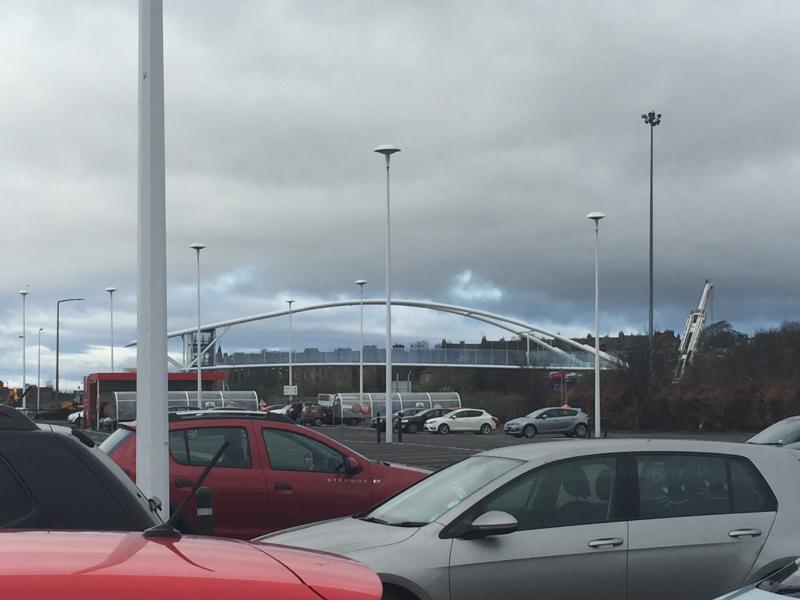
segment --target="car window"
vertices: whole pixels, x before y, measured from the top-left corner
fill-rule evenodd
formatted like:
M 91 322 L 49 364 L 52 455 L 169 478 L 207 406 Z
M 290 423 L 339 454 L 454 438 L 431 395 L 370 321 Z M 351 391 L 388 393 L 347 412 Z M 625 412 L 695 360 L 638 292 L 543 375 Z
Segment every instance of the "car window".
M 344 472 L 345 457 L 337 451 L 318 441 L 307 436 L 284 430 L 263 428 L 262 433 L 269 457 L 269 461 L 273 470 L 292 471 L 304 471 L 330 473 Z
M 497 493 L 478 505 L 466 516 L 463 525 L 467 525 L 481 514 L 490 511 L 502 511 L 514 516 L 519 523 L 519 530 L 526 530 L 607 522 L 613 520 L 613 492 L 617 469 L 615 457 L 602 456 L 566 461 L 535 470 L 510 483 Z
M 206 466 L 226 440 L 229 444 L 216 467 L 229 468 L 251 468 L 251 458 L 246 429 L 239 427 L 209 427 L 177 430 L 170 431 L 169 438 L 170 454 L 178 464 L 190 466 Z
M 468 411 L 464 410 L 466 411 L 460 411 L 454 414 L 453 417 L 456 418 L 464 418 L 468 416 Z
M 564 411 L 563 409 L 564 416 L 573 417 L 577 415 L 578 411 L 574 409 L 565 409 Z
M 33 511 L 34 505 L 30 496 L 16 475 L 4 461 L 0 458 L 0 527 L 8 527 L 13 526 L 14 522 L 24 517 Z
M 546 411 L 540 415 L 540 418 L 545 416 L 548 418 L 552 418 L 560 416 L 560 409 L 551 409 Z
M 753 465 L 749 461 L 741 460 L 730 460 L 729 464 L 732 490 L 732 506 L 733 512 L 770 512 L 777 510 L 777 501 L 764 480 Z
M 775 499 L 766 484 L 749 461 L 712 455 L 686 454 L 646 455 L 637 458 L 637 465 L 639 485 L 639 518 L 649 519 L 694 516 L 742 512 L 755 512 L 775 510 Z

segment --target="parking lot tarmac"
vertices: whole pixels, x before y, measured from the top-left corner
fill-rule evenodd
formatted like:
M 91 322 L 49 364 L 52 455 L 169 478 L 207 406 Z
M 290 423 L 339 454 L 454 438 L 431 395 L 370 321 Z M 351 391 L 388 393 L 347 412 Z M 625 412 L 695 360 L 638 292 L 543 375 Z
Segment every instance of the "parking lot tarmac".
M 390 444 L 376 442 L 376 433 L 374 429 L 364 426 L 354 427 L 344 426 L 328 427 L 324 426 L 317 429 L 323 433 L 350 447 L 371 459 L 405 464 L 437 470 L 445 467 L 471 455 L 487 450 L 515 445 L 535 443 L 574 443 L 575 439 L 557 435 L 537 436 L 531 439 L 513 437 L 496 430 L 490 435 L 485 436 L 468 433 L 453 433 L 442 435 L 423 432 L 414 434 L 403 434 L 402 443 L 397 441 L 397 431 L 394 436 L 394 442 Z M 641 433 L 622 432 L 609 434 L 614 438 L 666 438 L 699 439 L 726 441 L 745 441 L 751 434 L 737 432 L 731 433 Z
M 402 442 L 398 442 L 396 431 L 394 435 L 394 443 L 386 444 L 383 434 L 379 445 L 376 440 L 376 430 L 363 426 L 321 426 L 314 429 L 342 443 L 370 459 L 403 464 L 435 470 L 443 468 L 474 454 L 487 450 L 515 445 L 535 443 L 574 443 L 575 439 L 557 435 L 540 435 L 530 439 L 512 437 L 497 430 L 486 436 L 469 433 L 453 433 L 441 435 L 424 432 L 413 434 L 403 434 Z M 669 438 L 741 442 L 753 434 L 738 432 L 722 433 L 714 432 L 673 433 L 662 432 L 611 432 L 609 438 Z M 98 444 L 107 437 L 108 433 L 85 430 Z

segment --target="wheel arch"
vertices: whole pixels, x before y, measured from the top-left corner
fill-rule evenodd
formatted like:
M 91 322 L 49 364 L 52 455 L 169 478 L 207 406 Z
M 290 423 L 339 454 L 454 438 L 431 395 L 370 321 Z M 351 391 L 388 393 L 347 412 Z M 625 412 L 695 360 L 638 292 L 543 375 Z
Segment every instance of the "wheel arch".
M 383 600 L 431 600 L 430 595 L 413 581 L 397 575 L 388 573 L 377 573 L 383 585 L 384 595 L 382 596 Z

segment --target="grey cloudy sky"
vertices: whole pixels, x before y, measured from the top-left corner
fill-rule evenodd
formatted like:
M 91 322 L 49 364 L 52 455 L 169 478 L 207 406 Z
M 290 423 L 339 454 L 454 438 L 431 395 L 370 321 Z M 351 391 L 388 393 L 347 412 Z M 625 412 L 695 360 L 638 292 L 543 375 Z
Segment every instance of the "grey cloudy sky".
M 393 161 L 394 296 L 449 302 L 510 314 L 564 334 L 585 334 L 593 324 L 593 231 L 584 215 L 598 209 L 609 215 L 601 225 L 603 332 L 645 331 L 647 315 L 648 132 L 639 115 L 653 108 L 665 115 L 656 132 L 656 326 L 680 330 L 707 277 L 716 285 L 712 315 L 748 332 L 800 317 L 797 306 L 800 208 L 795 194 L 800 159 L 794 113 L 799 91 L 797 30 L 800 8 L 796 1 L 573 2 L 471 1 L 342 2 L 302 1 L 229 2 L 168 0 L 165 4 L 169 328 L 190 327 L 194 320 L 194 265 L 190 242 L 204 241 L 205 313 L 210 321 L 279 309 L 286 296 L 303 303 L 353 297 L 355 278 L 368 279 L 367 296 L 381 297 L 384 271 L 384 169 L 372 147 L 391 141 L 404 149 Z M 117 340 L 135 337 L 137 110 L 137 2 L 0 0 L 0 186 L 5 228 L 0 244 L 0 380 L 21 383 L 21 289 L 28 285 L 28 381 L 36 381 L 36 331 L 43 326 L 42 379 L 52 380 L 56 299 L 84 295 L 86 303 L 64 306 L 62 370 L 68 383 L 108 366 L 108 304 L 105 286 L 118 286 Z M 399 340 L 499 337 L 503 333 L 453 317 L 399 310 L 396 326 Z M 298 346 L 357 345 L 356 309 L 297 318 Z M 286 322 L 232 330 L 224 349 L 286 346 Z M 369 341 L 380 344 L 383 313 L 368 310 Z

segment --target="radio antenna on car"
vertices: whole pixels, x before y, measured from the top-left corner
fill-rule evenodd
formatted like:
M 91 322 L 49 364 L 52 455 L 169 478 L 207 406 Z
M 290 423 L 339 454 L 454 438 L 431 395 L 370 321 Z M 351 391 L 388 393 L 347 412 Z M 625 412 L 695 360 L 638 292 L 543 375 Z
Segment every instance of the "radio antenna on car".
M 224 441 L 193 486 L 189 493 L 171 515 L 167 521 L 162 524 L 157 525 L 147 529 L 142 534 L 148 538 L 160 538 L 181 539 L 181 532 L 175 528 L 175 524 L 181 516 L 189 502 L 196 496 L 197 492 L 212 469 L 219 461 L 229 445 L 229 441 Z

